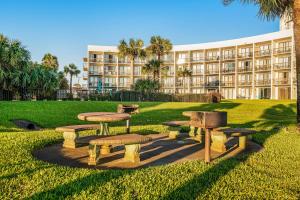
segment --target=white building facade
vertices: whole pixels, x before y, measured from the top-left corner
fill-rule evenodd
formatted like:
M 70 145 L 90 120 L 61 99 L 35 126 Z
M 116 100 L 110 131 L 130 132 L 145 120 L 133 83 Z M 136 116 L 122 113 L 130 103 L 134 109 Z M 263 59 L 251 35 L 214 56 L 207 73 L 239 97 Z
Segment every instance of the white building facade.
M 231 40 L 198 44 L 182 45 L 174 45 L 171 52 L 163 57 L 163 65 L 168 69 L 167 73 L 160 77 L 161 91 L 167 93 L 199 93 L 220 92 L 225 99 L 296 99 L 296 68 L 293 32 L 290 25 L 281 25 L 281 31 L 250 37 Z M 84 59 L 84 70 L 86 73 L 85 78 L 88 82 L 89 92 L 97 92 L 124 90 L 128 90 L 139 79 L 146 78 L 141 69 L 147 61 L 136 58 L 133 68 L 128 58 L 119 58 L 117 46 L 101 46 L 89 45 L 87 55 Z M 183 68 L 187 68 L 192 72 L 192 76 L 187 78 L 184 82 L 183 77 L 178 77 L 176 72 Z

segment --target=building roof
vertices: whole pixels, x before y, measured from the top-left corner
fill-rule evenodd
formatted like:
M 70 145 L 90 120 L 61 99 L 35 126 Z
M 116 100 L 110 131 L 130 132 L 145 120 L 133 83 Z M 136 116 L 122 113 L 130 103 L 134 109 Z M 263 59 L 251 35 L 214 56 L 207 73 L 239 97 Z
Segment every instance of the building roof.
M 246 37 L 237 39 L 228 40 L 213 42 L 203 43 L 197 44 L 177 45 L 173 45 L 173 50 L 171 51 L 188 51 L 206 49 L 221 48 L 234 46 L 239 45 L 244 45 L 248 44 L 257 43 L 273 40 L 275 40 L 287 37 L 291 37 L 293 34 L 293 30 L 291 29 L 289 30 L 285 30 L 277 32 L 269 33 L 250 37 Z M 92 45 L 88 45 L 88 51 L 93 51 L 114 52 L 118 52 L 118 50 L 117 46 L 104 46 Z

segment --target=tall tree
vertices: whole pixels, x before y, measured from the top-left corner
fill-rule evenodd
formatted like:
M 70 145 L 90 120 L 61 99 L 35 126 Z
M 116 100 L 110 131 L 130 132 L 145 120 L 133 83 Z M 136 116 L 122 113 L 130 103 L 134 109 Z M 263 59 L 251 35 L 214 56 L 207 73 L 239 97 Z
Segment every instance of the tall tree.
M 151 59 L 150 61 L 145 64 L 142 68 L 142 72 L 143 74 L 147 74 L 147 75 L 151 74 L 153 78 L 153 80 L 157 80 L 158 76 L 159 77 L 161 62 L 155 59 Z
M 142 59 L 146 57 L 146 53 L 144 49 L 144 44 L 143 40 L 139 39 L 130 39 L 128 43 L 124 40 L 121 40 L 119 46 L 118 44 L 119 56 L 122 58 L 126 58 L 126 57 L 130 60 L 132 69 L 132 73 L 133 71 L 135 59 L 140 58 Z M 131 82 L 133 83 L 133 79 Z
M 160 77 L 160 73 L 161 67 L 163 63 L 161 58 L 165 55 L 169 53 L 172 49 L 172 45 L 173 46 L 170 40 L 168 39 L 163 38 L 159 36 L 152 36 L 150 40 L 150 44 L 149 45 L 146 49 L 148 53 L 149 54 L 156 57 L 156 58 L 160 64 L 159 68 L 159 72 L 158 73 Z
M 53 69 L 57 70 L 59 66 L 58 60 L 57 57 L 49 53 L 47 53 L 47 55 L 46 53 L 42 59 L 42 65 L 46 67 L 47 68 Z
M 80 71 L 76 65 L 74 64 L 69 64 L 69 65 L 64 67 L 64 72 L 65 74 L 70 76 L 70 93 L 72 97 L 72 84 L 73 76 L 77 77 L 80 73 Z
M 294 27 L 294 35 L 296 55 L 296 66 L 297 88 L 297 124 L 299 129 L 300 127 L 300 1 L 298 0 L 238 0 L 242 3 L 247 4 L 251 3 L 259 6 L 260 7 L 259 11 L 259 15 L 264 18 L 268 20 L 273 20 L 277 17 L 281 17 L 287 14 L 291 16 L 293 21 Z M 233 2 L 235 0 L 223 0 L 223 4 L 227 5 Z
M 186 92 L 185 88 L 186 84 L 186 79 L 191 77 L 192 75 L 192 71 L 185 67 L 184 69 L 180 69 L 177 71 L 177 75 L 178 77 L 182 77 L 183 79 L 183 88 L 185 94 Z
M 58 71 L 58 77 L 59 89 L 63 89 L 65 90 L 69 88 L 68 80 L 66 78 L 64 72 L 60 71 L 59 73 Z

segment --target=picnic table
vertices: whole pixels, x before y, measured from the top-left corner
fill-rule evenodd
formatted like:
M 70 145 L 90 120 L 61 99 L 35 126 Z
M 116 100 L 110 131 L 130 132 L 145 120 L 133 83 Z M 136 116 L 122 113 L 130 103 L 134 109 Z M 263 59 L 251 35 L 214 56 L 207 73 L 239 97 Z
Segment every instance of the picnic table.
M 131 116 L 130 115 L 126 113 L 106 112 L 91 112 L 89 113 L 82 113 L 78 115 L 78 119 L 86 121 L 97 122 L 101 123 L 100 124 L 100 129 L 98 133 L 96 134 L 101 135 L 108 135 L 110 134 L 109 129 L 109 123 L 113 122 L 122 121 L 126 121 L 126 132 L 129 133 L 130 131 L 130 120 Z

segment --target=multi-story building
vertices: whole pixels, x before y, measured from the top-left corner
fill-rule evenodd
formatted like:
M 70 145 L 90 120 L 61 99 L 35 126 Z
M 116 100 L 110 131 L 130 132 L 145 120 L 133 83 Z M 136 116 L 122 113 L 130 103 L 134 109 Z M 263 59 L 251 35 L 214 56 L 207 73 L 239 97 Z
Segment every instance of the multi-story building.
M 163 93 L 206 93 L 214 91 L 220 92 L 225 99 L 237 99 L 241 98 L 250 99 L 294 99 L 296 95 L 295 55 L 293 33 L 290 25 L 283 25 L 282 21 L 280 32 L 271 33 L 250 37 L 231 40 L 198 44 L 182 45 L 174 45 L 172 51 L 163 57 L 163 65 L 168 67 L 168 71 L 160 79 Z M 97 90 L 101 92 L 131 89 L 132 84 L 138 80 L 146 77 L 142 73 L 142 68 L 146 61 L 138 58 L 135 61 L 133 67 L 128 59 L 119 57 L 117 47 L 111 46 L 100 46 L 88 45 L 88 54 L 84 61 L 84 69 L 87 73 L 84 80 L 87 80 L 90 93 Z M 187 86 L 182 85 L 184 82 L 182 77 L 177 77 L 176 72 L 182 68 L 189 68 L 192 72 L 192 76 L 187 79 Z

